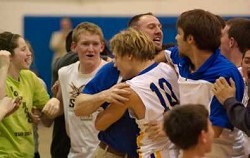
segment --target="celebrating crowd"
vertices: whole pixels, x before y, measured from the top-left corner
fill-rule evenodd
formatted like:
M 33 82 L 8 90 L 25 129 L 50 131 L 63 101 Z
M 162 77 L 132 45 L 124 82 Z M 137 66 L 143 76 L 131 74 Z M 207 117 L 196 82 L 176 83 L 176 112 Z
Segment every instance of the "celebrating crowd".
M 70 31 L 63 35 L 67 52 L 63 52 L 64 56 L 53 59 L 52 67 L 53 71 L 53 97 L 50 98 L 42 81 L 36 74 L 29 69 L 34 55 L 31 45 L 20 35 L 9 32 L 0 32 L 0 158 L 10 157 L 39 158 L 39 153 L 35 145 L 37 124 L 41 121 L 45 126 L 49 127 L 54 123 L 51 147 L 51 158 L 179 158 L 245 158 L 249 157 L 250 115 L 249 105 L 250 61 L 250 19 L 244 18 L 235 18 L 225 21 L 222 17 L 201 9 L 192 9 L 184 12 L 178 17 L 176 27 L 177 31 L 176 40 L 176 45 L 163 44 L 163 38 L 162 25 L 156 16 L 151 13 L 137 14 L 128 21 L 128 28 L 119 32 L 107 43 L 104 38 L 102 29 L 94 23 L 88 22 L 82 22 Z M 108 57 L 101 55 L 112 52 L 112 56 Z M 71 19 L 64 18 L 67 22 Z

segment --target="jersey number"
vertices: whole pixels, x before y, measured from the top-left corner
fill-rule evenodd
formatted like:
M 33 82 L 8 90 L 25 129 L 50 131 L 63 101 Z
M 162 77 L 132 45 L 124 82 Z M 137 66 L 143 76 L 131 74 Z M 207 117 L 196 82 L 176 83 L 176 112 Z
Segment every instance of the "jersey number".
M 177 98 L 172 89 L 172 86 L 171 85 L 166 79 L 162 78 L 158 80 L 159 87 L 164 91 L 167 98 L 169 102 L 171 107 L 176 106 L 174 105 L 179 104 L 179 102 Z M 156 94 L 158 97 L 160 101 L 162 106 L 164 107 L 165 111 L 169 110 L 169 107 L 167 106 L 163 96 L 162 95 L 162 94 L 157 86 L 153 83 L 151 83 L 150 86 L 151 90 L 156 93 Z M 171 94 L 168 94 L 168 93 L 164 87 L 165 86 L 170 90 Z

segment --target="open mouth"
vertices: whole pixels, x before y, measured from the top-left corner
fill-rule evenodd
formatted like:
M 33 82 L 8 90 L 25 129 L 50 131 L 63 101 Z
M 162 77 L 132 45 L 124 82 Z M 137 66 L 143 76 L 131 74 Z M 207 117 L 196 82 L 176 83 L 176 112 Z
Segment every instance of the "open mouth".
M 90 55 L 85 55 L 88 57 L 93 57 L 95 55 L 88 54 Z
M 157 37 L 152 40 L 156 43 L 161 43 L 161 38 L 159 37 Z
M 30 58 L 24 60 L 27 64 L 31 64 L 32 62 Z

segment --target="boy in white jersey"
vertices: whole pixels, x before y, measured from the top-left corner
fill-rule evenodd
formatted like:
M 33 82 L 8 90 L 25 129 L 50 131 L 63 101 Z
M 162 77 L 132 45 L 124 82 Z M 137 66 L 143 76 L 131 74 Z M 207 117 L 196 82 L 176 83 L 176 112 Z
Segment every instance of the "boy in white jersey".
M 177 152 L 174 148 L 170 148 L 174 145 L 165 137 L 160 138 L 153 140 L 149 139 L 145 131 L 148 122 L 155 121 L 163 121 L 163 116 L 164 112 L 169 110 L 178 103 L 179 94 L 177 80 L 177 75 L 173 68 L 167 64 L 163 63 L 157 64 L 153 61 L 155 48 L 152 40 L 150 40 L 148 36 L 141 32 L 131 28 L 121 32 L 113 37 L 110 43 L 112 52 L 114 53 L 115 59 L 114 63 L 124 80 L 134 78 L 125 82 L 130 85 L 131 93 L 128 100 L 124 106 L 111 103 L 109 107 L 99 114 L 96 120 L 96 128 L 102 130 L 106 129 L 121 117 L 127 108 L 130 110 L 130 115 L 134 117 L 140 129 L 140 133 L 137 138 L 138 152 L 140 157 L 147 158 L 153 156 L 157 157 L 176 158 L 177 156 Z
M 78 25 L 73 31 L 72 40 L 73 40 L 72 44 L 79 57 L 79 61 L 70 65 L 64 67 L 59 70 L 59 77 L 60 89 L 62 97 L 66 124 L 66 131 L 70 138 L 71 144 L 70 152 L 68 156 L 70 158 L 91 158 L 96 148 L 99 143 L 97 136 L 98 132 L 94 126 L 94 121 L 98 112 L 96 112 L 86 117 L 77 117 L 74 112 L 74 106 L 76 97 L 80 94 L 85 85 L 89 82 L 101 66 L 106 63 L 100 56 L 100 52 L 102 52 L 104 48 L 104 39 L 103 34 L 100 28 L 96 25 L 92 23 L 85 22 Z

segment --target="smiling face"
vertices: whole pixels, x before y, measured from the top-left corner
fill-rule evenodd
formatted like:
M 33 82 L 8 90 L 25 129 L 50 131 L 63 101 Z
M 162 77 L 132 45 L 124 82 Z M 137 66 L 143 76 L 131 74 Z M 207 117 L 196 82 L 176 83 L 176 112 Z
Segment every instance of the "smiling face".
M 162 26 L 158 19 L 154 16 L 150 15 L 145 15 L 143 16 L 142 16 L 138 22 L 138 24 L 134 27 L 137 29 L 146 33 L 154 43 L 157 51 L 158 51 L 162 50 L 163 34 L 162 30 Z
M 75 43 L 75 49 L 78 54 L 80 62 L 86 64 L 94 64 L 101 60 L 100 56 L 100 52 L 102 52 L 104 48 L 104 44 L 101 39 L 99 35 L 95 34 L 91 34 L 91 33 L 85 31 L 80 34 L 79 34 L 77 43 Z
M 30 61 L 32 54 L 29 49 L 25 41 L 22 37 L 19 37 L 17 40 L 17 48 L 14 49 L 14 54 L 15 55 L 11 56 L 11 63 L 14 68 L 18 71 L 22 70 L 23 69 L 29 69 L 30 63 Z

